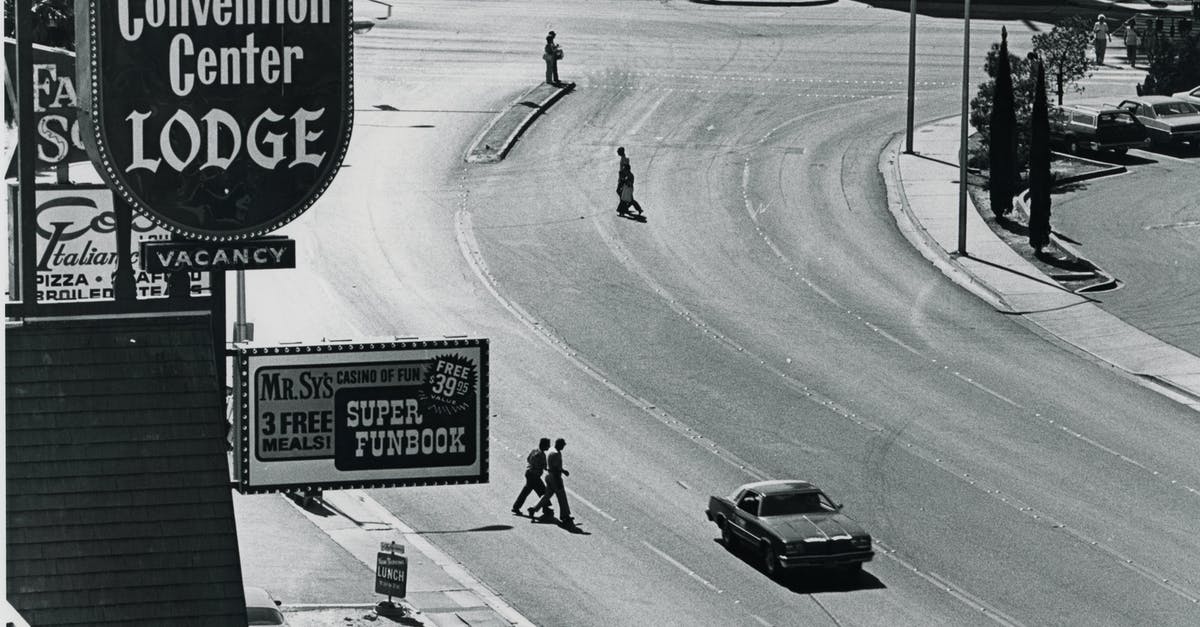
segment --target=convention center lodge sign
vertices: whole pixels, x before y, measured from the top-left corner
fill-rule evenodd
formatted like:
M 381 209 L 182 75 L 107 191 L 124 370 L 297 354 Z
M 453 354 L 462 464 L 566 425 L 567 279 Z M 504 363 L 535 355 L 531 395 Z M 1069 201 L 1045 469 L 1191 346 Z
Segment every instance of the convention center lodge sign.
M 345 155 L 352 125 L 352 2 L 333 0 L 76 0 L 81 133 L 93 161 L 111 189 L 138 211 L 170 231 L 199 240 L 226 242 L 256 237 L 275 230 L 303 213 L 330 184 Z

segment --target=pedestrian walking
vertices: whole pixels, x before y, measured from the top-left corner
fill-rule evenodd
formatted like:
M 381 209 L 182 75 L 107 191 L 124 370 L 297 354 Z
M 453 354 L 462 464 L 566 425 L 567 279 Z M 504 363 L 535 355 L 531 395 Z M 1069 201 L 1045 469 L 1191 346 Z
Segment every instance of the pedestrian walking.
M 556 86 L 560 85 L 557 66 L 557 62 L 563 58 L 563 52 L 561 46 L 555 42 L 556 32 L 550 31 L 546 38 L 546 44 L 544 48 L 543 58 L 546 64 L 546 75 L 545 82 L 552 85 Z
M 625 149 L 622 147 L 618 147 L 616 152 L 619 157 L 619 173 L 621 169 L 629 167 L 630 162 L 628 158 L 625 153 Z
M 525 472 L 525 483 L 513 504 L 511 509 L 514 514 L 520 515 L 522 506 L 531 493 L 536 493 L 539 498 L 544 495 L 546 486 L 543 482 L 542 476 L 547 467 L 547 457 L 546 452 L 550 447 L 550 438 L 541 438 L 537 448 L 531 450 L 526 459 L 527 465 Z
M 1131 67 L 1135 67 L 1137 63 L 1137 53 L 1140 42 L 1140 35 L 1136 28 L 1136 21 L 1132 17 L 1125 25 L 1124 41 L 1126 48 L 1126 55 Z
M 563 467 L 562 451 L 566 444 L 565 439 L 559 438 L 555 440 L 554 447 L 547 455 L 546 492 L 534 507 L 529 508 L 528 512 L 531 517 L 535 517 L 538 510 L 543 509 L 549 513 L 551 495 L 554 495 L 557 499 L 561 513 L 560 521 L 569 524 L 573 521 L 562 477 L 569 476 L 569 472 Z
M 1108 29 L 1107 23 L 1104 15 L 1100 13 L 1093 27 L 1093 34 L 1096 62 L 1099 65 L 1104 65 L 1105 54 L 1107 43 L 1111 38 Z
M 621 158 L 618 177 L 617 192 L 619 199 L 617 210 L 618 216 L 631 215 L 630 208 L 634 208 L 639 216 L 644 213 L 642 208 L 633 195 L 635 178 L 630 167 L 628 158 L 624 156 L 623 148 L 619 148 L 618 153 Z

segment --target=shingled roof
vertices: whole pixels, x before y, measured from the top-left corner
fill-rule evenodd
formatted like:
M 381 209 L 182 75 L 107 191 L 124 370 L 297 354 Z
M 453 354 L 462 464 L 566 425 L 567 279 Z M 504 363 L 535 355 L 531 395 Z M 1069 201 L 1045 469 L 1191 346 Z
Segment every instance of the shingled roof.
M 86 320 L 32 321 L 6 329 L 7 596 L 11 604 L 32 625 L 246 625 L 241 573 L 225 449 L 224 394 L 217 376 L 211 325 L 208 315 Z

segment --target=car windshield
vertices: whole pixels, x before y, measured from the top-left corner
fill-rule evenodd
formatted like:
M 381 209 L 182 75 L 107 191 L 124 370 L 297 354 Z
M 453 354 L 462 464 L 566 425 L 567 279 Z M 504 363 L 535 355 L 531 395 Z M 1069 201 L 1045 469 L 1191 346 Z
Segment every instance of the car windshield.
M 1102 113 L 1099 117 L 1099 125 L 1106 126 L 1114 126 L 1133 125 L 1137 124 L 1137 120 L 1130 114 L 1126 112 Z
M 764 499 L 761 508 L 760 516 L 775 516 L 799 514 L 829 511 L 821 505 L 819 492 L 799 492 L 793 493 L 767 495 Z
M 1195 106 L 1190 103 L 1179 101 L 1181 102 L 1170 102 L 1155 104 L 1153 108 L 1158 115 L 1165 116 L 1196 114 L 1198 111 Z
M 248 625 L 254 626 L 265 625 L 285 625 L 284 618 L 280 611 L 274 608 L 258 607 L 251 607 L 246 609 Z

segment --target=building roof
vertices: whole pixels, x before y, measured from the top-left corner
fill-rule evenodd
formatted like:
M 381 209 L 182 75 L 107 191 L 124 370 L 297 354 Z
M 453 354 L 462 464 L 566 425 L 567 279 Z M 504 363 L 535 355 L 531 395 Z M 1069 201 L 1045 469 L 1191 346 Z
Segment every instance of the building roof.
M 114 319 L 32 321 L 6 329 L 7 598 L 24 619 L 34 625 L 183 625 L 246 624 L 242 582 L 224 439 L 223 389 L 217 377 L 212 326 L 207 315 Z

